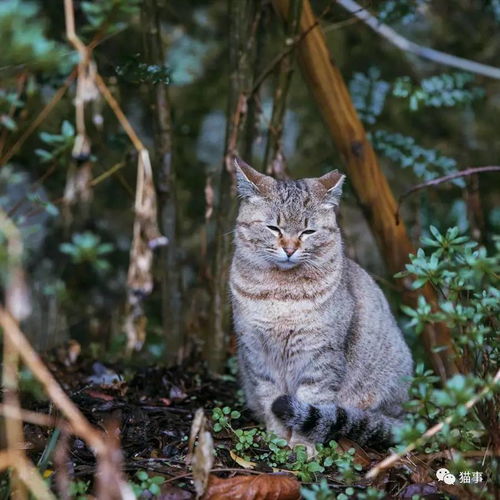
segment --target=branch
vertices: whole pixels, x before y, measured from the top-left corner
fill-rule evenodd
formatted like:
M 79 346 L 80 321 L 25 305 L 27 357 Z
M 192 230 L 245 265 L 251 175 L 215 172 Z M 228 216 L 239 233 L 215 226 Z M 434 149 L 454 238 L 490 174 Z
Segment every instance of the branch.
M 405 455 L 414 449 L 428 439 L 442 430 L 444 426 L 450 424 L 453 418 L 453 414 L 441 422 L 428 429 L 422 436 L 399 453 L 393 453 L 385 459 L 369 470 L 365 477 L 368 479 L 373 479 L 383 470 L 392 466 L 396 463 Z M 464 404 L 467 410 L 471 409 L 481 398 L 491 391 L 494 385 L 500 382 L 500 370 L 498 370 L 494 378 L 492 383 L 484 387 L 481 391 Z
M 438 185 L 452 180 L 458 178 L 472 175 L 487 172 L 500 171 L 500 166 L 486 166 L 482 167 L 473 167 L 441 177 L 413 186 L 399 197 L 397 210 L 395 214 L 396 224 L 399 224 L 400 216 L 400 209 L 403 202 L 407 197 L 415 192 L 428 187 Z
M 471 60 L 455 56 L 427 47 L 422 46 L 405 38 L 388 26 L 382 23 L 373 15 L 353 0 L 336 0 L 338 4 L 362 21 L 378 34 L 400 49 L 437 63 L 453 67 L 473 73 L 496 79 L 500 79 L 500 68 L 495 67 L 476 62 Z

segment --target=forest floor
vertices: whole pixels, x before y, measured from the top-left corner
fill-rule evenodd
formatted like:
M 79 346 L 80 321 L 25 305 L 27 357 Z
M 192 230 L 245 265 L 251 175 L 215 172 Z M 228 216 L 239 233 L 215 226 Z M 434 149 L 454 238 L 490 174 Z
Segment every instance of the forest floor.
M 192 470 L 186 463 L 189 436 L 194 414 L 198 408 L 204 408 L 209 428 L 212 432 L 216 454 L 210 473 L 220 478 L 266 475 L 273 472 L 283 476 L 290 472 L 290 476 L 297 485 L 295 496 L 277 495 L 262 498 L 298 498 L 297 475 L 307 487 L 325 477 L 331 491 L 341 492 L 353 485 L 357 491 L 367 491 L 368 484 L 363 478 L 364 472 L 383 458 L 383 454 L 370 450 L 365 450 L 347 440 L 340 442 L 340 447 L 351 452 L 357 471 L 348 485 L 340 478 L 334 465 L 318 475 L 313 468 L 302 476 L 282 465 L 278 470 L 265 460 L 252 462 L 244 460 L 235 445 L 235 426 L 218 429 L 214 424 L 213 409 L 229 407 L 238 413 L 237 428 L 244 430 L 253 429 L 258 425 L 243 406 L 235 376 L 230 374 L 216 378 L 209 376 L 201 365 L 169 368 L 158 366 L 145 366 L 133 367 L 84 359 L 72 363 L 55 360 L 46 363 L 67 393 L 92 424 L 106 432 L 113 426 L 118 429 L 124 470 L 136 493 L 141 498 L 186 499 L 195 498 Z M 96 466 L 94 454 L 80 438 L 70 437 L 65 440 L 62 464 L 56 449 L 61 447 L 61 437 L 57 430 L 26 423 L 25 428 L 26 445 L 29 454 L 46 478 L 53 477 L 56 485 L 60 467 L 66 467 L 75 499 L 89 498 Z M 377 497 L 412 498 L 416 493 L 425 498 L 444 498 L 439 495 L 429 466 L 413 467 L 413 473 L 406 467 L 397 467 L 386 472 L 370 485 L 391 494 Z M 30 389 L 30 395 L 23 394 L 23 407 L 41 413 L 53 413 L 53 407 L 48 401 L 34 398 Z M 259 456 L 259 449 L 251 449 L 255 456 Z M 355 496 L 351 498 L 376 498 L 368 496 Z M 218 498 L 237 498 L 230 495 Z

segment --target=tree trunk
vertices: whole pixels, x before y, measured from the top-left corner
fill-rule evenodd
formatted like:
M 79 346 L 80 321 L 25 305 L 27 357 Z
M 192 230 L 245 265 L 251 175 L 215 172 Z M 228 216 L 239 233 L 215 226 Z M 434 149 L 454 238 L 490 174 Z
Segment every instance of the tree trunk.
M 329 54 L 324 35 L 313 13 L 309 0 L 304 0 L 301 14 L 300 29 L 303 38 L 298 43 L 299 63 L 332 137 L 345 162 L 347 174 L 357 196 L 362 209 L 375 236 L 389 270 L 394 273 L 403 269 L 408 260 L 408 256 L 414 249 L 403 222 L 396 224 L 395 216 L 397 208 L 397 204 L 387 181 L 379 165 L 371 143 L 367 140 L 364 128 L 357 115 L 342 75 Z M 443 324 L 432 328 L 427 328 L 423 334 L 424 345 L 435 371 L 444 379 L 457 371 L 453 356 L 453 348 L 449 331 Z M 285 19 L 289 10 L 289 0 L 273 0 L 273 4 L 281 16 Z M 436 303 L 436 297 L 432 288 L 428 286 L 421 290 L 429 302 Z M 416 294 L 406 288 L 403 292 L 403 301 L 415 304 Z M 446 345 L 447 349 L 436 353 L 433 348 Z
M 252 87 L 255 61 L 256 36 L 262 12 L 259 3 L 251 0 L 228 0 L 229 34 L 229 58 L 230 70 L 225 155 L 217 185 L 218 201 L 215 207 L 215 236 L 212 272 L 212 286 L 209 334 L 206 347 L 206 354 L 210 370 L 214 372 L 222 371 L 226 355 L 231 322 L 228 295 L 228 274 L 231 252 L 232 233 L 236 212 L 236 206 L 233 185 L 233 168 L 232 159 L 239 149 L 248 151 L 253 138 L 252 129 L 247 129 L 250 133 L 244 134 L 247 112 L 247 98 Z
M 161 270 L 162 326 L 167 347 L 167 362 L 172 363 L 180 361 L 183 342 L 182 333 L 182 306 L 179 269 L 177 254 L 177 222 L 175 173 L 172 161 L 172 137 L 171 108 L 166 84 L 162 82 L 149 84 L 151 99 L 151 107 L 154 124 L 154 137 L 155 149 L 154 162 L 157 172 L 157 188 L 159 200 L 160 227 L 163 233 L 168 239 L 168 246 L 161 248 Z M 161 36 L 159 8 L 156 0 L 144 0 L 142 13 L 144 22 L 144 46 L 147 59 L 150 64 L 162 66 L 166 63 Z

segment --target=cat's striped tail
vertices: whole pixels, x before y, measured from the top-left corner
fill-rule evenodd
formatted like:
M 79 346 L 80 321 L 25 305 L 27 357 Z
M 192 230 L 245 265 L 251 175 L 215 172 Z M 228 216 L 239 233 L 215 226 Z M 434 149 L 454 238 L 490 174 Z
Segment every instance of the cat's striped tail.
M 386 448 L 393 444 L 393 436 L 392 431 L 394 427 L 401 424 L 400 420 L 386 415 L 381 412 L 342 407 L 334 403 L 325 405 L 314 405 L 302 402 L 296 398 L 288 395 L 282 395 L 275 400 L 272 405 L 272 411 L 286 426 L 296 431 L 314 443 L 327 443 L 331 440 L 346 437 L 360 444 L 379 449 Z

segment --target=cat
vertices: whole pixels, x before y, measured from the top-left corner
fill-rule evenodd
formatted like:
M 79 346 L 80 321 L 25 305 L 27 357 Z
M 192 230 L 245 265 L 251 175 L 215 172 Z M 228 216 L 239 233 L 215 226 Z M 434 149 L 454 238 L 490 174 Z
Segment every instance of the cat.
M 237 335 L 240 377 L 248 407 L 264 422 L 268 431 L 288 440 L 291 446 L 302 444 L 313 450 L 313 445 L 344 437 L 374 448 L 385 448 L 392 443 L 392 429 L 401 422 L 403 403 L 407 400 L 409 379 L 413 369 L 412 357 L 381 290 L 365 270 L 344 255 L 342 239 L 334 209 L 339 205 L 345 176 L 335 170 L 318 178 L 296 180 L 277 180 L 258 172 L 238 158 L 235 164 L 238 195 L 241 199 L 234 237 L 235 248 L 230 271 L 230 288 L 235 331 Z

